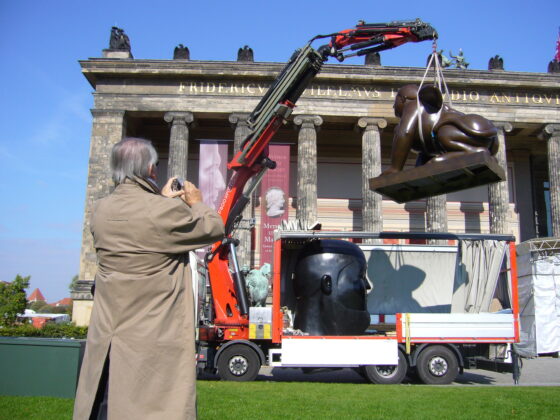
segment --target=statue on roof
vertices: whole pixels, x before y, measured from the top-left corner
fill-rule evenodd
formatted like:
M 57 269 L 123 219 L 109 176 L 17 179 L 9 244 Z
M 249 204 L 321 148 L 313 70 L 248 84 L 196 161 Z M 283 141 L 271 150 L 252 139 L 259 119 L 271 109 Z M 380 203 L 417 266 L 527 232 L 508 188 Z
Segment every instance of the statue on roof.
M 238 53 L 237 61 L 246 62 L 254 62 L 254 56 L 253 51 L 249 46 L 245 45 L 243 48 L 239 48 Z
M 488 66 L 488 70 L 504 70 L 503 58 L 498 55 L 493 56 L 495 57 L 490 58 Z
M 114 50 L 120 50 L 131 51 L 131 47 L 129 37 L 125 34 L 123 29 L 114 26 L 111 28 L 111 32 L 109 45 L 109 49 Z
M 442 68 L 447 68 L 451 66 L 451 61 L 448 57 L 444 55 L 444 51 L 443 49 L 436 52 L 439 63 Z M 432 56 L 432 54 L 431 54 L 427 57 L 426 64 L 428 64 Z
M 459 53 L 457 56 L 453 55 L 452 51 L 450 51 L 450 56 L 453 60 L 452 64 L 458 69 L 467 69 L 470 63 L 467 62 L 464 56 L 463 51 L 462 49 L 459 49 Z
M 175 47 L 173 57 L 174 60 L 178 59 L 182 59 L 189 60 L 190 58 L 190 52 L 188 48 L 182 44 L 180 44 Z
M 381 58 L 379 52 L 370 52 L 366 54 L 364 64 L 367 66 L 381 66 Z

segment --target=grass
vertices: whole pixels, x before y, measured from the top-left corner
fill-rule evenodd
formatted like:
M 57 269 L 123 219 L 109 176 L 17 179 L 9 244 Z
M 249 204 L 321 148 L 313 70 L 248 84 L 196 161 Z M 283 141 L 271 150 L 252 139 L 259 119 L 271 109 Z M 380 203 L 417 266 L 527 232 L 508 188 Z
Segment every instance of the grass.
M 0 420 L 47 420 L 72 419 L 73 399 L 45 397 L 0 396 Z
M 438 387 L 407 385 L 384 386 L 364 384 L 344 384 L 277 382 L 261 382 L 241 383 L 214 381 L 198 381 L 199 419 L 237 419 L 312 419 L 316 420 L 333 419 L 451 419 L 455 420 L 466 419 L 556 419 L 560 417 L 560 387 L 478 387 L 464 386 Z M 47 397 L 14 397 L 0 396 L 0 420 L 58 420 L 71 419 L 73 400 Z

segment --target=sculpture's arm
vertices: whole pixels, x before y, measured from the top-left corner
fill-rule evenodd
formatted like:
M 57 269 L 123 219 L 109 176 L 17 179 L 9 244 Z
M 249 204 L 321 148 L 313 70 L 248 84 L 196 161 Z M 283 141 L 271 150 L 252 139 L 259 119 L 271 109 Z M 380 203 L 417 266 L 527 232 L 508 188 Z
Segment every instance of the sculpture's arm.
M 389 169 L 383 172 L 387 174 L 401 171 L 403 168 L 409 153 L 413 146 L 417 136 L 417 105 L 414 101 L 410 100 L 404 105 L 400 123 L 395 127 L 392 146 L 391 159 L 391 165 Z

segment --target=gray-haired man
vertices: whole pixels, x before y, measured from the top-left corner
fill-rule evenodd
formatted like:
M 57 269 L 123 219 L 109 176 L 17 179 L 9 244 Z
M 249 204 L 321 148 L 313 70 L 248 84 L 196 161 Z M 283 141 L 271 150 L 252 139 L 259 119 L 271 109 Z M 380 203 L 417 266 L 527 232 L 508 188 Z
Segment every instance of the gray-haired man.
M 90 224 L 98 259 L 98 270 L 95 278 L 96 290 L 85 355 L 78 387 L 74 411 L 74 419 L 104 418 L 107 414 L 110 419 L 140 418 L 145 419 L 191 419 L 196 417 L 194 325 L 193 295 L 187 252 L 207 245 L 221 239 L 224 234 L 223 222 L 218 214 L 203 203 L 200 191 L 191 183 L 185 182 L 182 191 L 172 191 L 171 186 L 173 178 L 168 181 L 160 192 L 155 183 L 157 154 L 150 141 L 136 138 L 125 138 L 113 147 L 111 158 L 112 175 L 117 186 L 111 194 L 96 203 Z

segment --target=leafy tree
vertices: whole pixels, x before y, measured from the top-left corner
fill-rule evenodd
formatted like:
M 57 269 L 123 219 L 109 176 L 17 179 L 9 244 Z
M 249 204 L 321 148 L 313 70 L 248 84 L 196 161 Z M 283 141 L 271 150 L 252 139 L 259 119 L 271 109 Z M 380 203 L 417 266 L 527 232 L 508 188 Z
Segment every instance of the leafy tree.
M 45 312 L 49 312 L 49 311 L 44 309 L 50 309 L 50 305 L 48 305 L 48 303 L 44 301 L 36 301 L 29 304 L 28 305 L 28 309 L 34 310 L 37 313 Z
M 50 306 L 49 309 L 49 313 L 58 314 L 64 314 L 68 313 L 68 305 L 63 305 L 59 306 Z
M 69 291 L 72 292 L 74 289 L 78 281 L 78 275 L 76 275 L 72 278 L 71 282 L 68 287 L 69 287 Z
M 15 325 L 18 313 L 24 313 L 27 302 L 25 289 L 29 287 L 30 276 L 23 277 L 18 274 L 14 280 L 10 283 L 0 282 L 0 325 L 5 326 Z

